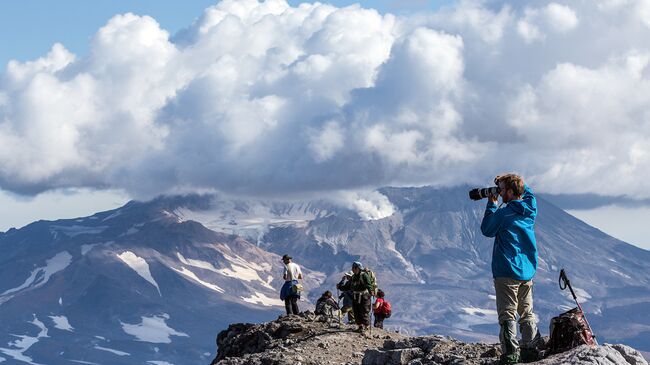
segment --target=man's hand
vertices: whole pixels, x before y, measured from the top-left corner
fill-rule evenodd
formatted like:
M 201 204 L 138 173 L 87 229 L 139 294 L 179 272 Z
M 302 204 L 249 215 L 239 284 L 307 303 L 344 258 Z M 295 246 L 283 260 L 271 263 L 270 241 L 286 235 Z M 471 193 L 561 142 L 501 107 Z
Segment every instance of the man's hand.
M 497 195 L 489 194 L 488 198 L 490 202 L 497 204 L 498 204 L 498 199 L 499 195 Z

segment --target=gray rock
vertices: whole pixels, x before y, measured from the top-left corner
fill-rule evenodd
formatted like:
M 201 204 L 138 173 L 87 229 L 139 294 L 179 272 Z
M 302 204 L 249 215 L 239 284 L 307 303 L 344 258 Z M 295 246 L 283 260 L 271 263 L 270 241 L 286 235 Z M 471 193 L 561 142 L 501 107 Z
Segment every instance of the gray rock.
M 613 345 L 605 344 L 605 345 L 592 347 L 584 345 L 567 352 L 554 355 L 535 363 L 541 365 L 561 364 L 574 365 L 647 365 L 648 363 L 639 352 L 625 345 Z
M 406 364 L 413 359 L 422 357 L 424 353 L 421 348 L 415 347 L 414 348 L 410 348 L 390 350 L 368 350 L 365 355 L 362 361 L 362 365 L 384 365 L 382 364 L 393 365 Z

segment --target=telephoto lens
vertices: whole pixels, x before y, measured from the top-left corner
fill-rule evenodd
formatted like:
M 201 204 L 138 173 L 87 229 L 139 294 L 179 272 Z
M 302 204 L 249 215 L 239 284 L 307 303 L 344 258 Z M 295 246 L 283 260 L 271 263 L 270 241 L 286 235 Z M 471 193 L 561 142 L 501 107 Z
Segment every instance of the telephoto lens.
M 496 186 L 495 187 L 483 188 L 476 188 L 469 191 L 469 195 L 470 199 L 475 200 L 480 200 L 484 198 L 487 198 L 490 194 L 495 195 L 499 194 L 500 190 L 500 188 Z

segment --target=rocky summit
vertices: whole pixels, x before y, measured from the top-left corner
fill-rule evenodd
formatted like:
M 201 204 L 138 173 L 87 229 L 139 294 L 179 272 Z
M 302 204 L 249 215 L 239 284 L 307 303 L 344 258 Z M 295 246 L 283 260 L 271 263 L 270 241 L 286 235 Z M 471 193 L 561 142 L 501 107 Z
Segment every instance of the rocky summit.
M 308 311 L 297 315 L 283 316 L 274 321 L 258 324 L 232 324 L 217 336 L 217 355 L 210 365 L 239 365 L 328 364 L 347 365 L 351 364 L 374 365 L 396 365 L 400 364 L 417 365 L 497 365 L 500 354 L 499 344 L 465 343 L 449 337 L 439 335 L 419 336 L 415 337 L 375 328 L 363 335 L 355 331 L 357 327 L 316 315 Z M 647 365 L 648 363 L 638 351 L 628 346 L 604 344 L 600 346 L 581 346 L 566 352 L 552 355 L 531 364 L 545 365 L 558 364 L 593 365 Z

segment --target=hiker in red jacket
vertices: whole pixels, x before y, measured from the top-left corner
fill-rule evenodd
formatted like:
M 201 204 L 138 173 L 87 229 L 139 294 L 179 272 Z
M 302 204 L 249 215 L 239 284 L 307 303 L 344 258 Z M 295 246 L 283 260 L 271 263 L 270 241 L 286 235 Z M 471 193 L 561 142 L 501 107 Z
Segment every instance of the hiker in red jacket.
M 384 299 L 385 294 L 382 290 L 378 289 L 377 292 L 377 297 L 375 302 L 373 306 L 373 311 L 375 319 L 374 327 L 383 329 L 383 322 L 385 318 L 389 318 L 391 314 L 391 306 L 389 302 Z

